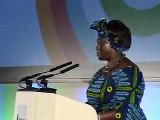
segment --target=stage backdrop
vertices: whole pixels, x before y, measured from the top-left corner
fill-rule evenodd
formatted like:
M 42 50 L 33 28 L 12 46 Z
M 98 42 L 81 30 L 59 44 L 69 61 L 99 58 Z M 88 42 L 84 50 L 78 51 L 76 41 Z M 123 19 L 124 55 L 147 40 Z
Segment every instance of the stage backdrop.
M 80 67 L 75 70 L 65 74 L 57 76 L 57 78 L 63 78 L 62 82 L 66 80 L 65 78 L 75 78 L 83 80 L 86 79 L 90 80 L 90 79 L 93 74 L 99 67 L 103 66 L 102 63 L 97 60 L 95 48 L 96 46 L 96 33 L 89 29 L 91 23 L 99 18 L 107 18 L 108 20 L 117 19 L 122 21 L 131 29 L 132 35 L 132 45 L 130 50 L 125 54 L 131 59 L 139 65 L 144 74 L 145 80 L 155 79 L 159 77 L 160 67 L 160 54 L 158 53 L 160 44 L 160 17 L 159 13 L 160 9 L 160 2 L 156 0 L 139 1 L 139 0 L 100 0 L 1 0 L 0 3 L 0 71 L 0 82 L 16 82 L 21 78 L 27 75 L 31 75 L 35 73 L 44 71 L 55 66 L 62 64 L 69 61 L 80 64 Z

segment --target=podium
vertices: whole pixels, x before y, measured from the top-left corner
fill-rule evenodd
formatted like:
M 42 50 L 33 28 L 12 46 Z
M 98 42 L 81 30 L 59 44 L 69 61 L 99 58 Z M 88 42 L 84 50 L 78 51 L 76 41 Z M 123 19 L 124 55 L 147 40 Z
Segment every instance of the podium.
M 17 91 L 16 96 L 15 105 L 14 116 L 13 120 L 97 120 L 97 116 L 96 112 L 93 107 L 90 107 L 92 106 L 80 102 L 63 96 L 58 94 L 53 93 L 49 93 L 32 91 Z

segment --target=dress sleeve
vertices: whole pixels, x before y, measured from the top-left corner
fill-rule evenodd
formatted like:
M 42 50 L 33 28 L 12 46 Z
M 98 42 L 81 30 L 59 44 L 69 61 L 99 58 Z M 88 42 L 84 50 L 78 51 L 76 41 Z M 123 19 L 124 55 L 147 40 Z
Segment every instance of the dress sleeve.
M 132 118 L 130 117 L 135 116 L 135 118 L 139 118 L 138 117 L 139 113 L 138 115 L 137 109 L 141 101 L 141 99 L 143 95 L 144 87 L 143 80 L 143 76 L 141 72 L 139 71 L 138 67 L 134 66 L 135 67 L 131 66 L 133 67 L 129 67 L 121 69 L 116 71 L 111 74 L 111 78 L 114 84 L 114 88 L 112 92 L 113 93 L 111 98 L 110 100 L 110 104 L 111 102 L 113 106 L 111 107 L 116 110 L 116 114 L 115 115 L 116 119 L 123 120 L 127 118 Z M 108 88 L 107 87 L 107 91 L 110 92 Z M 140 119 L 136 119 L 138 120 Z
M 101 87 L 104 81 L 104 77 L 99 75 L 98 71 L 93 77 L 91 82 L 90 83 L 90 84 L 86 92 L 87 97 L 87 101 L 86 104 L 88 104 L 92 106 L 96 111 L 98 114 L 100 110 L 101 102 L 100 95 Z

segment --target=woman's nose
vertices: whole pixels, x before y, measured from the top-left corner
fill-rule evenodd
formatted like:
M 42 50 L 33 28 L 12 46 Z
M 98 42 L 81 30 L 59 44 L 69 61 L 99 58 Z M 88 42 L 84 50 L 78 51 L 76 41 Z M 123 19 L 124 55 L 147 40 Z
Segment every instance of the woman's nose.
M 99 45 L 97 45 L 95 49 L 98 50 L 99 49 Z

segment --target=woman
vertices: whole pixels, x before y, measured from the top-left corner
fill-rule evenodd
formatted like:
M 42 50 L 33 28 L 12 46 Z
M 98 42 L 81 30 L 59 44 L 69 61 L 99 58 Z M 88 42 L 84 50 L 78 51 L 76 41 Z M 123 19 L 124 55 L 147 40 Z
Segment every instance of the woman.
M 146 118 L 141 108 L 140 109 L 140 104 L 143 94 L 145 86 L 143 77 L 142 73 L 136 64 L 127 58 L 123 52 L 128 50 L 131 45 L 131 34 L 129 28 L 125 24 L 118 20 L 114 20 L 108 21 L 104 18 L 93 22 L 90 28 L 98 32 L 97 46 L 96 48 L 98 60 L 107 61 L 107 64 L 96 72 L 92 79 L 92 80 L 87 90 L 87 101 L 86 103 L 94 107 L 98 115 L 98 120 L 116 120 L 114 119 L 123 120 L 146 120 Z

